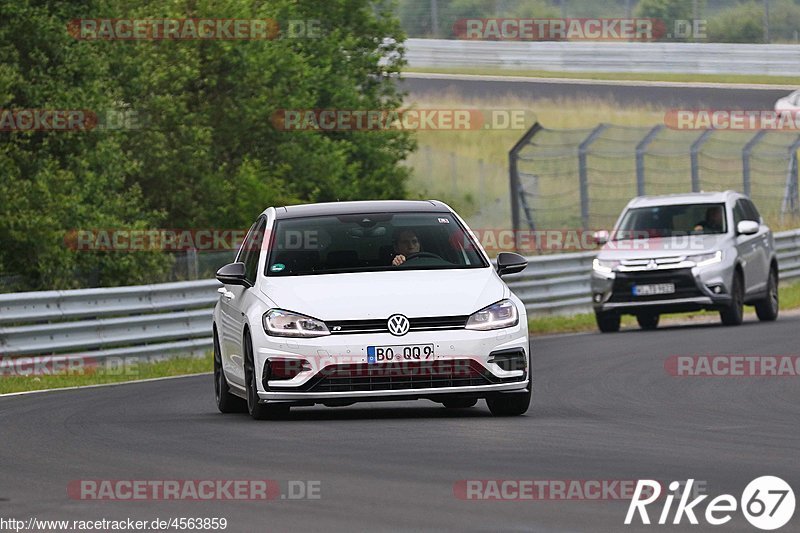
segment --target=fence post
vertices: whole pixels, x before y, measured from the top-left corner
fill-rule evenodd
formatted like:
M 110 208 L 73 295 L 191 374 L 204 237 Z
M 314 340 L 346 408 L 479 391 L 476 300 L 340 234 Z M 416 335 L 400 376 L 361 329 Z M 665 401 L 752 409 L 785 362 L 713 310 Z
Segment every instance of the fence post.
M 518 165 L 518 156 L 521 151 L 542 128 L 542 127 L 537 121 L 509 151 L 509 185 L 511 206 L 512 222 L 512 227 L 515 237 L 515 250 L 519 250 L 517 232 L 519 228 L 519 204 L 518 197 L 521 184 L 520 183 Z
M 579 166 L 579 181 L 580 195 L 581 217 L 582 228 L 586 230 L 589 226 L 589 205 L 588 188 L 587 157 L 588 149 L 591 144 L 604 130 L 608 128 L 609 125 L 601 123 L 596 127 L 582 143 L 578 146 Z
M 479 208 L 482 214 L 485 207 L 485 199 L 487 194 L 485 181 L 485 177 L 484 160 L 480 158 L 478 162 L 479 182 Z
M 701 134 L 694 142 L 691 147 L 691 180 L 692 192 L 697 192 L 701 191 L 700 184 L 698 156 L 701 148 L 713 133 L 714 129 L 708 129 Z
M 796 214 L 799 208 L 798 204 L 800 200 L 798 197 L 800 186 L 798 182 L 798 150 L 800 150 L 800 135 L 789 148 L 789 164 L 785 188 L 784 197 L 782 202 L 781 215 L 782 220 L 787 211 Z
M 644 158 L 645 152 L 648 146 L 654 139 L 660 131 L 665 127 L 662 123 L 653 127 L 637 146 L 636 149 L 636 165 L 637 187 L 637 196 L 644 196 L 646 189 L 645 185 L 644 166 Z
M 199 267 L 198 266 L 198 261 L 197 250 L 193 248 L 186 249 L 187 273 L 187 280 L 197 280 Z
M 750 196 L 751 186 L 751 178 L 750 159 L 752 151 L 761 139 L 766 134 L 766 130 L 759 130 L 745 146 L 742 152 L 743 174 L 743 193 L 748 196 Z

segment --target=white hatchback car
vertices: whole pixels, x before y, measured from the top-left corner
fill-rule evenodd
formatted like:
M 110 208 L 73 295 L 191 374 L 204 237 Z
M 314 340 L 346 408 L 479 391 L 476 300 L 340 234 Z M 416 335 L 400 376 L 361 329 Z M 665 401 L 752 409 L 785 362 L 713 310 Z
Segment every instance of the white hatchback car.
M 483 397 L 494 415 L 521 415 L 530 405 L 532 384 L 526 309 L 499 276 L 523 270 L 528 263 L 518 254 L 500 253 L 495 268 L 462 219 L 446 205 L 436 201 L 371 201 L 304 205 L 266 209 L 252 226 L 233 263 L 218 270 L 217 277 L 223 284 L 213 317 L 215 396 L 221 412 L 247 411 L 257 420 L 287 414 L 291 405 L 345 406 L 360 401 L 430 399 L 451 408 L 472 407 Z

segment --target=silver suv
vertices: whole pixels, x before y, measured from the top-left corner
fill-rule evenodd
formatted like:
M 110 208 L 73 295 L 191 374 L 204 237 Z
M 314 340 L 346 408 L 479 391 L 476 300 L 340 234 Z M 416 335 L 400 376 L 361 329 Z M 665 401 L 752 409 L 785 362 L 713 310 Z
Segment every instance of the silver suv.
M 603 246 L 593 263 L 591 282 L 592 298 L 598 326 L 602 332 L 619 331 L 621 314 L 633 314 L 643 329 L 656 329 L 661 314 L 701 310 L 718 310 L 724 325 L 740 325 L 743 319 L 743 304 L 754 305 L 759 320 L 774 321 L 778 315 L 778 266 L 772 233 L 749 198 L 734 191 L 638 197 L 629 202 L 610 235 L 607 231 L 595 232 L 595 240 Z

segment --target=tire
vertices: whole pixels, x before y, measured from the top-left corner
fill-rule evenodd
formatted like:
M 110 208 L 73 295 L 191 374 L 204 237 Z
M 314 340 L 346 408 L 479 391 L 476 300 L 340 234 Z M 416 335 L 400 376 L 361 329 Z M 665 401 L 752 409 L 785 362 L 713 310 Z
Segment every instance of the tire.
M 222 367 L 220 346 L 216 328 L 213 333 L 213 352 L 214 356 L 213 365 L 214 377 L 215 399 L 218 410 L 222 413 L 242 413 L 247 411 L 247 406 L 245 401 L 231 393 L 229 386 Z
M 778 276 L 776 269 L 771 268 L 768 281 L 767 296 L 762 300 L 755 304 L 756 315 L 760 321 L 773 321 L 777 319 L 779 312 Z
M 521 393 L 515 393 L 499 394 L 487 397 L 486 402 L 489 409 L 493 416 L 499 417 L 514 416 L 518 416 L 524 414 L 529 409 L 532 397 L 532 366 L 529 354 L 528 370 L 529 382 L 525 391 Z
M 720 310 L 720 317 L 723 325 L 728 326 L 737 326 L 742 324 L 743 320 L 743 314 L 744 286 L 741 273 L 735 272 L 731 293 L 732 300 L 730 305 L 724 309 Z
M 290 408 L 288 404 L 279 403 L 275 404 L 263 404 L 258 402 L 257 387 L 257 376 L 255 370 L 252 343 L 249 333 L 245 333 L 243 341 L 245 356 L 244 366 L 247 402 L 247 410 L 251 417 L 256 420 L 270 420 L 282 418 L 288 415 Z
M 602 333 L 609 333 L 618 332 L 620 328 L 621 318 L 619 314 L 608 312 L 596 311 L 595 315 L 598 328 Z
M 455 399 L 446 400 L 442 402 L 445 408 L 452 409 L 460 409 L 474 407 L 477 403 L 477 398 L 453 398 Z
M 639 325 L 641 329 L 646 330 L 653 330 L 657 329 L 659 322 L 660 318 L 660 314 L 642 314 L 636 316 Z

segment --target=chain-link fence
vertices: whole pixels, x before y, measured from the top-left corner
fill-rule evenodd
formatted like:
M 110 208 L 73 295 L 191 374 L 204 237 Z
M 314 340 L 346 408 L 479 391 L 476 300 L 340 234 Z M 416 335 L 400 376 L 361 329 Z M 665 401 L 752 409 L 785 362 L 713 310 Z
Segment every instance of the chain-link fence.
M 537 124 L 523 137 L 510 153 L 510 184 L 512 192 L 512 222 L 515 229 L 572 228 L 606 228 L 611 227 L 625 205 L 632 197 L 696 191 L 737 190 L 751 196 L 769 223 L 778 227 L 791 227 L 797 224 L 800 207 L 798 200 L 798 154 L 800 138 L 797 133 L 774 131 L 694 131 L 672 130 L 660 125 L 651 128 L 629 127 L 601 124 L 592 129 L 551 130 Z

